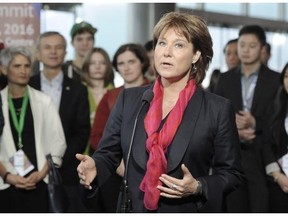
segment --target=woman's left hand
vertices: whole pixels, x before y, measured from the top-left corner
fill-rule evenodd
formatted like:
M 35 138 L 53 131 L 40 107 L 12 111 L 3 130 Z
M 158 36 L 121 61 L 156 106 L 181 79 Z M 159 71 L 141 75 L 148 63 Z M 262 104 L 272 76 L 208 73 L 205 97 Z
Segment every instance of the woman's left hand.
M 28 181 L 28 182 L 33 183 L 36 185 L 37 183 L 43 179 L 43 177 L 40 172 L 36 171 L 34 172 L 33 172 L 27 177 L 26 177 Z
M 164 197 L 171 198 L 181 198 L 186 197 L 191 195 L 195 195 L 199 192 L 197 190 L 199 182 L 193 177 L 187 167 L 183 164 L 182 163 L 181 168 L 182 169 L 184 176 L 183 174 L 183 179 L 178 179 L 165 174 L 162 174 L 159 178 L 160 181 L 163 182 L 163 186 L 159 185 L 157 187 L 160 191 L 160 195 Z
M 40 171 L 35 171 L 31 173 L 27 178 L 26 176 L 27 182 L 29 184 L 27 184 L 25 189 L 29 190 L 34 189 L 36 188 L 36 184 L 45 178 L 45 177 L 48 173 L 48 168 L 49 170 L 48 163 L 46 163 Z

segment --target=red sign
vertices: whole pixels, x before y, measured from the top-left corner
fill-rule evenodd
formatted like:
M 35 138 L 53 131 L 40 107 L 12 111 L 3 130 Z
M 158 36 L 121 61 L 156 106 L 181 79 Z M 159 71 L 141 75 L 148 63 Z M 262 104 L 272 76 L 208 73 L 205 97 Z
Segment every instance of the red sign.
M 8 47 L 12 45 L 16 45 L 31 46 L 35 45 L 35 43 L 40 34 L 40 18 L 41 4 L 37 3 L 0 3 L 0 42 L 4 43 L 5 47 Z

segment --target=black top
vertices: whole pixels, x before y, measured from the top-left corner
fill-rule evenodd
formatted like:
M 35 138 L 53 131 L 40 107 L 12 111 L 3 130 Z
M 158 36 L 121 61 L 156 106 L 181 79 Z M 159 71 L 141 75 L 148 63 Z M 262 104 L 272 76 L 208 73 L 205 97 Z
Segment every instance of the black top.
M 37 164 L 37 160 L 35 144 L 35 139 L 34 128 L 33 117 L 31 109 L 30 103 L 28 100 L 28 103 L 25 117 L 24 122 L 24 126 L 22 134 L 22 138 L 23 146 L 22 150 L 23 150 L 30 161 L 34 166 L 36 170 L 38 169 Z M 11 128 L 12 133 L 16 149 L 19 150 L 18 143 L 18 134 L 13 123 L 12 116 L 11 117 L 11 112 L 9 109 L 9 116 Z M 22 96 L 22 98 L 12 99 L 15 109 L 18 120 L 20 115 L 23 98 Z M 35 171 L 34 169 L 30 172 Z

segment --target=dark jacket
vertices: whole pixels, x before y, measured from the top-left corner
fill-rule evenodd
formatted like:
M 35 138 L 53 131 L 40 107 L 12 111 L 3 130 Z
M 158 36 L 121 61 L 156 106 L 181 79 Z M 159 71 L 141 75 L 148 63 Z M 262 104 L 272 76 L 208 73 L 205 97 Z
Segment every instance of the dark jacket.
M 266 126 L 269 113 L 267 108 L 272 105 L 275 96 L 280 82 L 280 74 L 263 65 L 260 66 L 257 82 L 255 87 L 251 110 L 251 114 L 255 117 L 256 123 L 255 134 L 256 132 L 256 138 L 250 143 L 241 143 L 241 150 L 242 166 L 248 183 L 245 189 L 248 194 L 245 198 L 243 195 L 240 199 L 239 193 L 230 194 L 233 196 L 237 196 L 237 200 L 242 203 L 249 200 L 249 209 L 239 209 L 239 205 L 236 200 L 230 202 L 228 197 L 228 206 L 229 212 L 239 211 L 244 212 L 268 212 L 268 192 L 266 184 L 264 165 L 262 158 L 263 140 L 263 132 Z M 215 93 L 232 101 L 235 112 L 243 110 L 242 90 L 241 83 L 241 67 L 240 66 L 230 70 L 227 72 L 220 75 Z
M 67 148 L 63 159 L 63 163 L 60 170 L 63 178 L 63 183 L 67 185 L 74 185 L 79 184 L 79 180 L 77 172 L 77 167 L 79 163 L 75 157 L 76 153 L 82 153 L 87 145 L 90 133 L 90 127 L 89 106 L 87 89 L 84 85 L 77 81 L 71 79 L 64 75 L 62 90 L 61 100 L 60 104 L 59 111 L 60 116 L 64 131 L 67 144 Z M 31 77 L 29 84 L 36 89 L 41 90 L 40 73 Z
M 224 194 L 236 188 L 242 180 L 242 175 L 240 163 L 240 149 L 234 114 L 231 103 L 225 99 L 203 91 L 199 88 L 189 102 L 178 130 L 172 142 L 169 147 L 166 155 L 168 164 L 167 170 L 167 174 L 178 178 L 182 178 L 181 164 L 185 164 L 188 168 L 193 176 L 201 181 L 203 188 L 203 196 L 192 196 L 181 199 L 174 199 L 160 198 L 158 212 L 222 212 L 222 199 Z M 129 193 L 132 200 L 132 208 L 133 212 L 147 212 L 143 205 L 143 192 L 138 188 L 144 176 L 148 157 L 146 150 L 146 142 L 147 136 L 144 127 L 144 119 L 149 107 L 148 103 L 145 105 L 139 116 L 130 160 L 128 166 L 126 162 L 133 126 L 136 115 L 142 103 L 141 99 L 144 91 L 150 87 L 139 87 L 134 88 L 125 89 L 121 92 L 109 118 L 101 141 L 98 150 L 94 153 L 93 157 L 97 166 L 97 180 L 99 185 L 103 184 L 108 177 L 114 172 L 123 156 L 125 163 L 125 167 L 128 168 L 128 175 Z M 212 166 L 213 171 L 213 175 L 209 175 L 209 171 Z

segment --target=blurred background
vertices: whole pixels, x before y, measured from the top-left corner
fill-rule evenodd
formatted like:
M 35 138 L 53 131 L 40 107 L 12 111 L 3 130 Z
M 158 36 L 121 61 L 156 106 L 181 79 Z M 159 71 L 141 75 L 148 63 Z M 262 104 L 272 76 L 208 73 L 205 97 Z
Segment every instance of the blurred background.
M 96 40 L 95 45 L 103 48 L 108 51 L 111 59 L 119 46 L 125 43 L 132 42 L 143 44 L 152 38 L 153 27 L 164 13 L 171 11 L 183 11 L 194 14 L 199 15 L 207 21 L 213 40 L 214 57 L 203 83 L 204 87 L 208 86 L 212 70 L 217 68 L 223 71 L 227 70 L 223 53 L 223 49 L 228 40 L 233 39 L 238 37 L 238 32 L 241 26 L 249 24 L 260 24 L 266 31 L 267 40 L 271 45 L 271 51 L 272 55 L 269 61 L 269 67 L 274 70 L 280 71 L 288 60 L 288 3 L 186 3 L 182 2 L 178 3 L 137 3 L 112 1 L 106 3 L 78 2 L 68 3 L 38 3 L 40 20 L 40 33 L 47 31 L 58 31 L 64 35 L 68 44 L 67 54 L 66 59 L 72 59 L 74 54 L 71 44 L 70 29 L 75 22 L 87 21 L 97 28 L 98 30 L 95 36 Z M 116 87 L 122 84 L 122 80 L 117 73 L 115 80 Z M 4 12 L 0 2 L 0 19 Z

